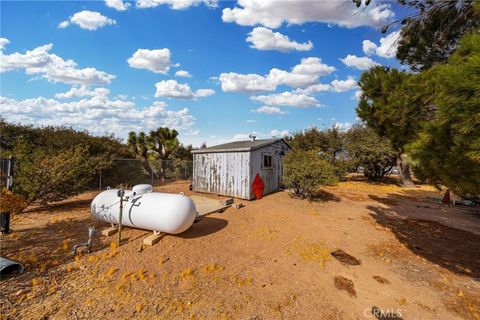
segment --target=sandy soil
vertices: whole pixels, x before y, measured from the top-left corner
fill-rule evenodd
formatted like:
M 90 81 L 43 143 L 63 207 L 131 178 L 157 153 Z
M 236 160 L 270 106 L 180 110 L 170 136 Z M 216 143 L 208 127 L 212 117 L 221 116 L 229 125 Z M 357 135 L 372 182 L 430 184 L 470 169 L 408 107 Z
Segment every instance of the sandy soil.
M 147 231 L 128 229 L 123 233 L 128 240 L 120 247 L 115 246 L 116 237 L 96 237 L 94 253 L 72 259 L 72 245 L 86 241 L 88 226 L 108 227 L 103 223 L 92 220 L 89 214 L 89 205 L 96 192 L 87 193 L 44 210 L 25 213 L 13 220 L 14 233 L 1 239 L 1 256 L 25 263 L 25 274 L 1 282 L 0 312 L 3 319 L 326 319 L 372 319 L 399 319 L 480 319 L 480 213 L 478 208 L 450 207 L 441 206 L 435 198 L 441 195 L 431 187 L 404 189 L 391 185 L 374 184 L 361 181 L 349 181 L 334 187 L 325 188 L 322 201 L 312 202 L 292 198 L 285 192 L 277 192 L 258 201 L 244 202 L 245 207 L 210 215 L 183 234 L 165 236 L 156 246 L 145 248 L 140 247 Z M 161 187 L 156 190 L 189 193 L 187 183 L 180 182 Z

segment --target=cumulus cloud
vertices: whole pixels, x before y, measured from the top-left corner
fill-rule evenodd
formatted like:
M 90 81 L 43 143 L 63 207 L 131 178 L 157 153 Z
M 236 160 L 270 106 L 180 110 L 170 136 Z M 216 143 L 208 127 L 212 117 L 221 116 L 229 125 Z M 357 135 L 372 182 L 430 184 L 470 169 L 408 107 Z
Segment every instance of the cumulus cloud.
M 295 88 L 302 88 L 316 83 L 321 76 L 327 75 L 335 71 L 335 68 L 322 63 L 320 58 L 315 57 L 301 59 L 301 63 L 295 66 L 289 71 L 282 70 L 275 68 L 271 69 L 269 73 L 263 76 L 256 74 L 240 74 L 231 72 L 220 74 L 219 79 L 223 91 L 228 92 L 257 93 L 264 91 L 274 91 L 280 85 L 286 85 Z
M 216 92 L 211 89 L 200 89 L 194 92 L 193 92 L 188 84 L 181 84 L 174 80 L 166 80 L 155 83 L 156 89 L 155 97 L 163 97 L 188 100 L 212 95 Z
M 249 99 L 261 102 L 266 105 L 275 107 L 284 106 L 288 106 L 302 108 L 320 106 L 318 100 L 313 97 L 300 93 L 285 92 L 281 93 L 268 95 L 253 96 Z
M 378 56 L 385 58 L 395 58 L 398 47 L 398 41 L 400 37 L 400 31 L 395 31 L 380 39 L 380 45 L 378 46 L 373 42 L 369 40 L 364 40 L 362 44 L 363 50 L 365 54 L 369 56 L 375 54 Z
M 215 92 L 213 89 L 197 89 L 195 93 L 195 97 L 207 97 L 212 95 L 216 93 Z
M 55 98 L 60 99 L 68 99 L 84 97 L 105 97 L 109 95 L 110 93 L 109 89 L 101 87 L 102 88 L 95 88 L 94 90 L 90 90 L 87 86 L 83 85 L 79 87 L 78 86 L 74 86 L 69 90 L 67 92 L 55 94 Z
M 111 100 L 107 95 L 100 95 L 75 101 L 63 102 L 53 99 L 48 99 L 43 97 L 21 100 L 17 100 L 0 96 L 0 107 L 7 121 L 25 123 L 31 123 L 37 125 L 65 125 L 81 130 L 86 129 L 93 134 L 101 135 L 107 133 L 112 133 L 121 138 L 126 138 L 129 131 L 138 131 L 138 127 L 146 131 L 152 130 L 160 126 L 165 126 L 182 131 L 190 130 L 195 123 L 195 118 L 189 114 L 189 110 L 185 108 L 177 111 L 169 110 L 164 102 L 155 102 L 146 108 L 140 108 L 130 101 L 118 100 Z
M 377 45 L 373 42 L 369 40 L 364 40 L 362 43 L 362 49 L 364 53 L 368 56 L 369 56 L 375 53 L 377 48 Z
M 25 52 L 24 54 L 17 52 L 5 55 L 2 50 L 0 53 L 0 72 L 4 72 L 16 70 L 23 70 L 30 75 L 38 75 L 50 81 L 71 84 L 91 85 L 92 84 L 109 84 L 115 76 L 91 67 L 78 70 L 76 62 L 70 59 L 66 60 L 56 55 L 48 52 L 53 48 L 53 44 L 47 44 Z
M 268 28 L 262 27 L 255 27 L 248 35 L 246 41 L 251 43 L 250 47 L 260 50 L 275 50 L 284 52 L 293 50 L 302 51 L 307 51 L 312 49 L 314 44 L 310 41 L 303 43 L 299 43 L 295 41 L 289 39 L 289 37 L 278 32 L 274 32 Z
M 340 123 L 342 122 L 335 122 L 333 125 L 333 127 L 341 131 L 346 131 L 350 129 L 353 126 L 352 123 L 348 122 Z
M 116 21 L 105 16 L 104 16 L 98 12 L 85 10 L 75 13 L 75 14 L 59 24 L 58 27 L 62 29 L 67 27 L 71 24 L 77 24 L 80 28 L 92 31 L 96 30 L 103 27 L 107 25 L 112 25 L 116 24 Z
M 360 70 L 367 70 L 374 66 L 378 65 L 379 64 L 371 59 L 372 58 L 366 57 L 358 57 L 355 55 L 350 55 L 350 54 L 345 57 L 346 58 L 340 59 L 347 66 L 356 68 Z
M 146 49 L 138 49 L 127 61 L 130 66 L 134 68 L 142 69 L 146 69 L 156 73 L 167 74 L 172 66 L 174 65 L 171 60 L 171 54 L 169 48 L 164 48 L 162 49 L 156 49 L 152 50 Z
M 338 80 L 336 79 L 331 82 L 331 86 L 333 91 L 338 92 L 343 92 L 351 90 L 358 88 L 357 81 L 351 76 L 350 76 L 345 80 Z
M 192 76 L 188 71 L 184 70 L 178 70 L 177 72 L 176 70 L 175 76 L 180 77 L 182 77 L 191 78 Z
M 215 7 L 218 1 L 214 0 L 137 0 L 136 6 L 139 8 L 151 8 L 156 7 L 160 5 L 168 5 L 172 9 L 177 10 L 181 10 L 189 8 L 191 6 L 196 6 L 202 3 L 209 7 Z
M 276 89 L 276 85 L 271 83 L 268 79 L 262 76 L 255 74 L 240 74 L 231 72 L 229 73 L 224 73 L 220 74 L 219 79 L 221 87 L 224 92 L 233 92 L 254 93 L 264 91 L 272 91 Z
M 329 84 L 318 83 L 309 86 L 304 89 L 299 89 L 295 90 L 295 92 L 300 93 L 304 93 L 309 95 L 312 94 L 323 92 L 327 92 L 332 90 L 332 86 Z
M 3 50 L 5 46 L 9 43 L 11 42 L 8 39 L 4 38 L 0 38 L 0 50 Z
M 277 107 L 263 106 L 256 109 L 254 109 L 250 110 L 255 113 L 259 113 L 268 114 L 273 115 L 271 114 L 282 115 L 286 114 L 286 112 Z
M 284 22 L 288 24 L 302 24 L 306 22 L 320 22 L 339 25 L 345 27 L 370 26 L 378 26 L 383 24 L 395 15 L 388 4 L 379 4 L 374 0 L 369 6 L 362 10 L 357 9 L 350 1 L 346 0 L 344 2 L 334 1 L 315 1 L 305 0 L 297 1 L 287 0 L 283 1 L 271 0 L 239 0 L 234 8 L 224 8 L 222 14 L 222 20 L 225 22 L 234 22 L 240 25 L 246 25 L 251 26 L 258 25 L 262 25 L 269 28 L 279 28 Z
M 289 130 L 283 130 L 279 131 L 279 130 L 274 129 L 270 131 L 270 136 L 276 138 L 282 138 L 289 135 Z
M 105 0 L 105 4 L 109 7 L 113 8 L 119 11 L 126 11 L 131 5 L 131 4 L 127 2 L 123 2 L 122 0 Z

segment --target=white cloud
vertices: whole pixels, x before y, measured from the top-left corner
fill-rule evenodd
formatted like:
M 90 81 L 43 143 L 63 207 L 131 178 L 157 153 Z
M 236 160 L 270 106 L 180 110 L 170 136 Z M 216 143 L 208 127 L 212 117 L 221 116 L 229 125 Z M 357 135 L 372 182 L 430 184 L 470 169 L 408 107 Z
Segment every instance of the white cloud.
M 279 28 L 284 22 L 288 24 L 302 24 L 306 22 L 322 22 L 346 27 L 369 26 L 378 26 L 383 24 L 395 15 L 388 4 L 379 4 L 374 1 L 367 7 L 360 10 L 350 1 L 314 1 L 308 0 L 298 1 L 286 0 L 282 1 L 274 0 L 239 0 L 234 8 L 227 8 L 223 9 L 222 20 L 225 22 L 234 22 L 240 25 L 262 25 L 269 28 Z
M 195 92 L 193 92 L 188 84 L 181 84 L 174 80 L 164 80 L 155 84 L 156 90 L 155 97 L 163 97 L 179 99 L 193 99 L 202 97 L 206 97 L 214 94 L 216 92 L 211 89 L 200 89 Z
M 19 70 L 23 70 L 30 75 L 39 75 L 48 80 L 54 82 L 61 82 L 69 84 L 80 84 L 84 85 L 99 84 L 109 84 L 115 76 L 102 71 L 99 71 L 94 68 L 77 69 L 77 63 L 70 59 L 65 60 L 58 56 L 48 52 L 53 48 L 53 44 L 47 44 L 25 52 L 24 54 L 17 52 L 7 55 L 0 51 L 0 72 Z
M 203 3 L 209 7 L 215 7 L 217 2 L 216 0 L 137 0 L 136 7 L 143 8 L 151 8 L 156 7 L 160 5 L 168 5 L 172 9 L 177 10 L 181 10 L 189 8 L 191 6 L 196 6 Z
M 105 16 L 104 16 L 98 12 L 94 11 L 83 10 L 83 11 L 78 12 L 64 21 L 57 26 L 62 29 L 67 27 L 71 24 L 77 24 L 80 28 L 92 31 L 96 30 L 107 25 L 112 25 L 116 24 L 116 21 Z
M 251 119 L 247 119 L 246 122 L 249 123 L 256 123 L 256 120 Z
M 395 58 L 398 46 L 398 41 L 400 37 L 400 31 L 395 31 L 380 39 L 380 46 L 378 46 L 370 40 L 364 40 L 362 44 L 364 53 L 367 55 L 371 55 L 375 54 L 381 57 L 386 58 Z
M 270 132 L 270 136 L 276 138 L 282 138 L 289 135 L 289 130 L 283 130 L 281 131 L 274 129 Z
M 350 129 L 352 126 L 352 124 L 348 122 L 340 123 L 342 122 L 337 122 L 333 124 L 333 127 L 337 129 L 342 131 L 346 131 Z
M 303 43 L 299 43 L 295 41 L 290 40 L 289 37 L 278 32 L 273 32 L 272 30 L 262 27 L 256 27 L 247 35 L 249 35 L 246 40 L 251 43 L 251 47 L 260 50 L 266 50 L 289 51 L 293 50 L 302 51 L 307 51 L 312 49 L 314 44 L 310 41 Z
M 8 39 L 4 38 L 0 38 L 0 51 L 3 50 L 6 45 L 10 43 L 10 41 Z
M 331 84 L 333 91 L 338 92 L 343 92 L 348 91 L 354 89 L 358 87 L 357 82 L 352 76 L 350 76 L 345 80 L 338 80 L 336 79 L 331 82 Z
M 352 97 L 353 100 L 360 100 L 361 97 L 363 93 L 364 92 L 360 89 L 358 89 L 358 91 L 357 89 Z
M 177 72 L 176 70 L 175 76 L 180 77 L 182 77 L 191 78 L 192 76 L 188 71 L 184 70 L 178 70 Z
M 173 65 L 171 58 L 171 54 L 169 48 L 165 48 L 161 49 L 156 49 L 152 50 L 146 49 L 138 49 L 127 61 L 131 67 L 141 69 L 146 69 L 156 73 L 168 74 L 169 70 Z
M 195 93 L 195 97 L 207 97 L 212 95 L 216 93 L 215 92 L 213 89 L 197 89 Z
M 364 53 L 368 56 L 369 56 L 375 53 L 376 49 L 377 49 L 377 45 L 373 42 L 369 40 L 364 40 L 362 43 L 362 49 Z
M 307 87 L 304 89 L 298 89 L 293 92 L 300 93 L 304 93 L 309 95 L 312 94 L 322 92 L 327 92 L 332 90 L 332 86 L 329 84 L 318 83 Z
M 340 59 L 347 66 L 356 68 L 360 70 L 367 70 L 374 66 L 378 65 L 378 63 L 367 57 L 358 57 L 355 55 L 350 55 L 350 54 L 345 57 L 346 58 Z
M 265 77 L 255 74 L 240 74 L 231 72 L 229 73 L 224 73 L 220 74 L 219 79 L 221 87 L 224 92 L 235 92 L 254 93 L 264 91 L 272 91 L 276 89 L 276 85 L 271 83 Z
M 250 110 L 255 113 L 273 114 L 282 115 L 287 114 L 279 108 L 277 107 L 263 106 L 261 107 L 256 109 Z
M 276 107 L 283 106 L 288 106 L 302 108 L 320 106 L 318 100 L 313 97 L 300 93 L 285 92 L 276 94 L 255 96 L 250 97 L 251 100 L 258 101 L 263 103 L 268 106 L 272 106 Z
M 64 93 L 59 93 L 55 94 L 55 98 L 60 99 L 68 99 L 84 97 L 101 97 L 99 96 L 107 97 L 110 93 L 109 89 L 101 87 L 102 88 L 97 88 L 93 90 L 90 90 L 87 86 L 83 85 L 79 87 L 78 86 L 74 86 L 68 91 Z
M 113 8 L 119 11 L 126 11 L 131 5 L 131 4 L 127 2 L 123 2 L 122 0 L 105 0 L 105 4 L 109 7 Z
M 295 88 L 302 88 L 316 83 L 321 76 L 327 75 L 335 71 L 334 67 L 321 63 L 321 59 L 317 57 L 302 58 L 300 63 L 292 68 L 290 72 L 275 68 L 271 69 L 267 75 L 263 76 L 256 74 L 240 74 L 231 72 L 220 74 L 219 79 L 223 91 L 228 92 L 257 93 L 264 91 L 274 91 L 280 85 L 286 85 Z
M 152 130 L 160 126 L 165 126 L 182 131 L 191 130 L 195 123 L 195 119 L 186 108 L 176 111 L 168 110 L 165 102 L 155 102 L 146 108 L 140 108 L 130 101 L 118 100 L 111 100 L 107 96 L 102 95 L 84 99 L 66 102 L 40 97 L 22 100 L 17 100 L 5 97 L 0 97 L 0 107 L 6 120 L 11 122 L 28 123 L 40 126 L 53 125 L 67 125 L 79 130 L 87 129 L 93 134 L 99 135 L 107 133 L 112 133 L 121 138 L 125 138 L 129 131 L 136 131 L 140 128 L 145 131 Z

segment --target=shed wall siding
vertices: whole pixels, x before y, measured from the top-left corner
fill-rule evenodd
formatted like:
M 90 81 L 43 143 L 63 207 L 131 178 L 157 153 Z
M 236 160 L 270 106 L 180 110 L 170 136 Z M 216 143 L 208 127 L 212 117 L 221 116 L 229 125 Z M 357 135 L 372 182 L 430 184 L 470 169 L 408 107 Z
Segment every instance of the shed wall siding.
M 239 198 L 250 199 L 250 152 L 225 152 L 223 153 L 212 153 L 194 154 L 194 162 L 192 186 L 194 191 L 201 192 L 211 193 L 230 196 Z
M 280 141 L 268 146 L 252 151 L 250 173 L 250 178 L 252 183 L 257 173 L 260 175 L 265 186 L 264 190 L 264 194 L 269 194 L 279 189 L 283 172 L 283 157 L 282 153 L 285 154 L 290 150 L 288 146 Z M 268 154 L 272 155 L 272 169 L 266 169 L 262 168 L 263 160 L 263 154 Z M 250 198 L 253 198 L 254 196 L 251 190 Z

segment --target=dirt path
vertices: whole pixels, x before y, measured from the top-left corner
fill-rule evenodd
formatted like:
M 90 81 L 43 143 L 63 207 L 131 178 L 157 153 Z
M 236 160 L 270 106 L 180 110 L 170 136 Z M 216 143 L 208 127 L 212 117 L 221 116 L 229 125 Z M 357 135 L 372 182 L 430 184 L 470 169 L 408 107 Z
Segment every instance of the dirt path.
M 393 186 L 368 184 L 364 182 L 348 182 L 324 189 L 325 202 L 311 202 L 290 198 L 285 191 L 272 194 L 259 201 L 245 202 L 245 207 L 238 210 L 230 208 L 223 213 L 210 215 L 181 235 L 165 237 L 155 246 L 139 250 L 147 231 L 126 229 L 127 243 L 118 248 L 109 244 L 117 238 L 98 238 L 95 253 L 71 261 L 71 246 L 86 239 L 88 225 L 99 227 L 106 226 L 89 218 L 89 204 L 95 193 L 89 193 L 48 210 L 28 213 L 13 221 L 13 234 L 2 239 L 2 256 L 27 263 L 27 272 L 18 277 L 1 281 L 1 315 L 7 319 L 129 319 L 133 318 L 178 319 L 369 319 L 374 312 L 381 319 L 480 319 L 480 212 L 474 209 L 443 207 L 430 197 L 438 197 L 439 193 L 428 187 L 406 190 Z M 159 189 L 163 191 L 189 193 L 187 183 L 174 183 Z

